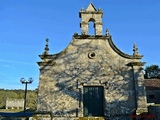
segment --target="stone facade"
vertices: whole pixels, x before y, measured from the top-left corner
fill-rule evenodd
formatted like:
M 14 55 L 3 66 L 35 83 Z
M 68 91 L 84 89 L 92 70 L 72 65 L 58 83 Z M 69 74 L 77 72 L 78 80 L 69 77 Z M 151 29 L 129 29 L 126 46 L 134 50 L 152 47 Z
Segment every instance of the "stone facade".
M 72 40 L 66 49 L 59 53 L 55 54 L 49 54 L 48 39 L 47 40 L 45 51 L 42 55 L 39 55 L 42 61 L 37 63 L 40 67 L 40 72 L 38 92 L 38 98 L 37 113 L 50 112 L 53 117 L 79 117 L 90 116 L 96 116 L 114 119 L 131 119 L 130 114 L 139 114 L 147 112 L 146 96 L 144 84 L 143 70 L 142 67 L 145 63 L 140 61 L 143 56 L 139 55 L 138 49 L 134 43 L 133 55 L 129 55 L 122 52 L 115 46 L 109 33 L 108 28 L 105 35 L 102 35 L 102 17 L 103 13 L 101 9 L 96 10 L 96 9 L 91 2 L 86 10 L 82 8 L 79 14 L 82 20 L 80 25 L 82 32 L 80 36 L 78 33 L 74 33 Z M 97 106 L 85 100 L 88 98 L 86 96 L 92 97 L 91 102 L 99 104 L 98 101 L 93 100 L 96 94 L 99 97 L 99 94 L 96 93 L 96 89 L 101 89 L 100 93 L 103 98 L 101 102 L 103 106 L 100 109 L 99 106 L 94 108 L 93 106 Z M 90 21 L 94 22 L 95 30 L 95 35 L 88 35 L 88 24 Z M 95 113 L 100 110 L 102 110 L 102 114 Z M 95 91 L 89 91 L 91 87 Z M 84 88 L 88 89 L 87 93 Z M 97 110 L 93 112 L 92 109 Z M 91 105 L 84 104 L 87 103 Z

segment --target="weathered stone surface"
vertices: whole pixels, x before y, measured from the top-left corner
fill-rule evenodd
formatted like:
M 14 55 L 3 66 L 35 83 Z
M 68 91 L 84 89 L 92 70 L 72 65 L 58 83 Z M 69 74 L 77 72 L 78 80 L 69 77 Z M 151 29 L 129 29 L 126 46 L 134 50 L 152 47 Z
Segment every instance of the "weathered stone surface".
M 57 54 L 41 55 L 42 62 L 38 62 L 40 69 L 40 73 L 38 93 L 38 101 L 37 112 L 44 112 L 51 111 L 53 116 L 72 117 L 83 117 L 84 108 L 83 99 L 83 88 L 86 86 L 102 86 L 104 89 L 104 97 L 103 112 L 104 116 L 114 118 L 115 120 L 119 118 L 114 116 L 127 116 L 136 112 L 138 113 L 142 110 L 146 111 L 147 107 L 143 80 L 143 75 L 141 67 L 140 60 L 142 56 L 136 54 L 136 56 L 132 55 L 128 55 L 122 52 L 113 44 L 111 36 L 107 36 L 103 35 L 98 36 L 102 31 L 101 29 L 97 28 L 100 31 L 94 36 L 84 35 L 82 31 L 82 34 L 83 35 L 74 35 L 72 40 L 65 50 Z M 81 24 L 82 30 L 87 34 L 88 27 L 87 29 L 86 23 L 91 17 L 92 12 L 90 13 L 84 14 L 80 17 L 83 17 Z M 102 12 L 93 15 L 95 20 L 101 20 L 101 16 L 99 16 Z M 134 62 L 139 63 L 140 64 L 130 64 Z M 130 120 L 130 117 L 125 118 Z M 88 8 L 88 9 L 95 10 L 95 9 Z M 93 5 L 89 6 L 93 8 Z M 81 13 L 84 13 L 84 9 Z

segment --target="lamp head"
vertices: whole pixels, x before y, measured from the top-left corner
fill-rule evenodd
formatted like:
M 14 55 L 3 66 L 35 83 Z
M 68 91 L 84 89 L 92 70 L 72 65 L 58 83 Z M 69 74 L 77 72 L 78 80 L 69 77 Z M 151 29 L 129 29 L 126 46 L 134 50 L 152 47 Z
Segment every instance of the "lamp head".
M 30 83 L 34 82 L 33 81 L 33 78 L 29 78 L 28 81 Z
M 20 79 L 20 80 L 22 84 L 25 83 L 25 79 L 23 78 Z

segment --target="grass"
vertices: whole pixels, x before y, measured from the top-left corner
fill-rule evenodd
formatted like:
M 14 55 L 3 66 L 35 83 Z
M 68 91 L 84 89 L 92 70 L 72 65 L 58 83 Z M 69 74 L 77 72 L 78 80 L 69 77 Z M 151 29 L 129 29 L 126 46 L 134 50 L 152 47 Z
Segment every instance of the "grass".
M 0 109 L 0 112 L 22 112 L 24 110 L 22 109 Z
M 160 104 L 155 104 L 152 106 L 160 106 Z
M 0 112 L 23 112 L 25 110 L 23 109 L 0 109 Z M 34 112 L 36 110 L 28 109 L 27 108 L 26 112 Z

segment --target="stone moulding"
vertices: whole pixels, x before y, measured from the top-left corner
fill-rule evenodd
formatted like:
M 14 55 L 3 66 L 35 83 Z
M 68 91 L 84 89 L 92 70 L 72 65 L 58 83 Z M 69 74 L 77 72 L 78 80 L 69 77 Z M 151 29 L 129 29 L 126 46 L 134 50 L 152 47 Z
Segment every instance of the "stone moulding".
M 125 58 L 132 59 L 140 59 L 144 56 L 142 55 L 135 55 L 137 56 L 133 55 L 129 55 L 124 53 L 119 49 L 118 49 L 114 43 L 113 44 L 112 38 L 111 36 L 97 35 L 77 35 L 77 34 L 72 36 L 76 39 L 84 39 L 82 40 L 89 39 L 95 39 L 95 40 L 99 38 L 103 39 L 104 40 L 108 40 L 108 42 L 111 47 L 116 53 Z M 48 59 L 48 61 L 46 62 L 37 62 L 38 65 L 53 65 L 52 62 L 52 61 L 60 56 L 65 53 L 65 50 L 62 51 L 56 54 L 40 55 L 38 56 L 42 59 Z M 127 65 L 136 66 L 134 65 L 142 66 L 146 63 L 145 62 L 141 63 L 143 62 L 138 63 L 134 62 L 130 63 Z
M 84 34 L 80 35 L 79 35 L 75 33 L 73 36 L 75 39 L 87 39 L 85 38 L 90 39 L 95 39 L 99 38 L 103 39 L 107 39 L 109 37 L 102 35 L 84 35 L 86 34 L 82 35 Z
M 147 63 L 145 62 L 131 62 L 127 65 L 132 66 L 143 66 Z
M 121 56 L 129 59 L 140 59 L 144 56 L 142 55 L 137 56 L 131 55 L 126 54 L 119 50 L 113 42 L 111 36 L 110 37 L 108 40 L 109 43 L 113 50 Z
M 101 11 L 87 11 L 89 12 L 84 11 L 80 11 L 79 14 L 80 19 L 81 17 L 82 12 L 84 14 L 102 14 L 103 16 L 103 12 Z
M 124 53 L 116 47 L 117 46 L 113 43 L 112 38 L 111 36 L 96 35 L 90 36 L 92 35 L 77 35 L 77 34 L 73 36 L 75 39 L 95 39 L 100 38 L 105 40 L 106 38 L 108 40 L 109 44 L 113 50 L 121 56 L 125 58 L 132 59 L 140 59 L 144 56 L 143 55 L 139 55 L 138 57 L 138 55 L 134 56 L 135 55 L 129 55 Z
M 38 56 L 42 59 L 49 59 L 53 58 L 53 55 L 51 54 L 47 55 L 40 55 Z
M 56 64 L 56 62 L 55 61 L 51 62 L 53 61 L 50 61 L 46 62 L 38 62 L 36 63 L 40 66 L 55 66 Z

